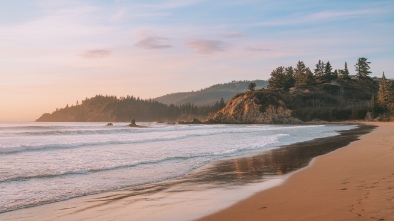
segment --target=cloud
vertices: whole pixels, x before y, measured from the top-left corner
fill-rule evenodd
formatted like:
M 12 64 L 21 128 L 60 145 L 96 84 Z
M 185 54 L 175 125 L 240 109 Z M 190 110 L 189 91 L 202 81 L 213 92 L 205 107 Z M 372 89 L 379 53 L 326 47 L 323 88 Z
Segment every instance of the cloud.
M 88 59 L 96 59 L 105 58 L 111 55 L 111 51 L 107 50 L 88 50 L 83 53 L 79 55 L 82 57 Z
M 196 40 L 188 43 L 188 46 L 193 50 L 198 53 L 204 54 L 208 54 L 216 52 L 225 51 L 228 46 L 228 44 L 222 41 L 206 40 Z
M 169 40 L 167 38 L 151 36 L 144 36 L 140 38 L 140 39 L 135 45 L 142 48 L 149 49 L 160 49 L 171 48 L 172 46 L 172 45 L 165 43 Z
M 242 33 L 238 32 L 233 32 L 235 33 L 229 33 L 224 35 L 224 37 L 229 38 L 239 38 L 244 37 L 246 36 Z

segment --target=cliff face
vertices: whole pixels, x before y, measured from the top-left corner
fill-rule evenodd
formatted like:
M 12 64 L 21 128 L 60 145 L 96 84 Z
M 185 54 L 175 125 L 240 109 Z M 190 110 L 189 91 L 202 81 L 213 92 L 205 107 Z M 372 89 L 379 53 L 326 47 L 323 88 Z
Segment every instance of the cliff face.
M 288 98 L 283 94 L 277 93 L 273 93 L 266 91 L 251 91 L 244 93 L 240 94 L 229 101 L 225 107 L 220 111 L 214 115 L 210 122 L 215 123 L 300 123 L 301 121 L 295 118 L 291 118 L 291 111 L 286 106 L 284 101 Z
M 228 102 L 226 106 L 212 117 L 208 122 L 213 123 L 273 123 L 294 124 L 313 121 L 332 121 L 355 120 L 362 120 L 368 117 L 368 113 L 371 109 L 371 97 L 376 94 L 377 88 L 377 82 L 372 80 L 341 80 L 339 79 L 328 83 L 310 86 L 300 86 L 292 88 L 289 92 L 278 90 L 270 90 L 266 89 L 246 92 L 236 95 L 233 99 Z

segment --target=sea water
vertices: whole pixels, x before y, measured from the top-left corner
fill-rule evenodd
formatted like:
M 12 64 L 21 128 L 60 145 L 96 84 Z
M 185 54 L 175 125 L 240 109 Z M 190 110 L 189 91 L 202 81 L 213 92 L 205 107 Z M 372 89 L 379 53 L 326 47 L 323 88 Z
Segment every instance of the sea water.
M 107 126 L 103 123 L 0 123 L 0 213 L 43 204 L 65 200 L 70 198 L 160 182 L 181 177 L 214 161 L 257 153 L 288 144 L 337 135 L 339 130 L 348 130 L 356 127 L 349 125 L 314 125 L 302 126 L 270 125 L 187 125 L 152 123 L 142 123 L 145 128 L 128 127 L 126 123 L 116 123 L 112 126 Z

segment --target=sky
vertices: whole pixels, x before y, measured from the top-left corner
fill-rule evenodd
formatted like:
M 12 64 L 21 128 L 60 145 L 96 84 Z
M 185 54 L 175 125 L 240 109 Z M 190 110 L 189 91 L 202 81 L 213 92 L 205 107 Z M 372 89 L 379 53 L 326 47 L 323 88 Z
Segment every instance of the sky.
M 364 57 L 368 58 L 373 76 L 381 76 L 384 71 L 387 78 L 394 78 L 394 0 L 334 0 L 330 1 L 322 0 L 153 0 L 0 0 L 0 121 L 34 121 L 44 113 L 51 113 L 57 108 L 72 104 L 97 94 L 122 96 L 131 95 L 145 99 L 153 98 L 170 93 L 197 90 L 216 84 L 239 80 L 268 79 L 272 70 L 279 66 L 295 66 L 298 60 L 304 61 L 312 70 L 319 60 L 330 61 L 334 69 L 342 69 L 346 61 L 352 75 L 357 58 Z

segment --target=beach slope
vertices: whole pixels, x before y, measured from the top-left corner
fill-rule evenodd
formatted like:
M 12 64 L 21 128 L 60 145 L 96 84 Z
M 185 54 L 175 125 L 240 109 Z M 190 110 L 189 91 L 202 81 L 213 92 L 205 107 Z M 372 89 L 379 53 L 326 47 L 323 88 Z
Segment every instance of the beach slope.
M 314 159 L 310 166 L 297 172 L 288 179 L 284 184 L 259 193 L 228 208 L 212 215 L 200 219 L 200 221 L 228 220 L 394 220 L 394 123 L 373 123 L 379 126 L 371 133 L 362 136 L 361 140 L 353 142 L 347 146 L 331 153 Z

